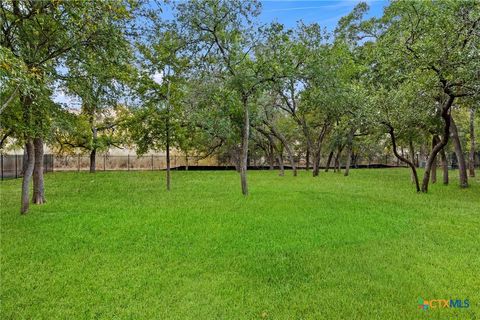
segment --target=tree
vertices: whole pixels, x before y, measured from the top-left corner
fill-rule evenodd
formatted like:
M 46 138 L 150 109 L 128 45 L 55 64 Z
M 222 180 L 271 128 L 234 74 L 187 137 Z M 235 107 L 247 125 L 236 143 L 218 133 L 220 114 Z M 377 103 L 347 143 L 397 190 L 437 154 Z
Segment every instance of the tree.
M 26 77 L 35 79 L 35 84 L 31 86 L 20 84 L 19 93 L 17 97 L 24 114 L 24 129 L 19 138 L 26 142 L 26 149 L 28 156 L 28 169 L 23 178 L 22 199 L 28 198 L 28 184 L 31 178 L 31 173 L 35 172 L 34 179 L 34 185 L 35 203 L 44 203 L 43 171 L 41 167 L 43 154 L 43 140 L 46 132 L 38 129 L 38 125 L 45 117 L 43 105 L 36 103 L 40 100 L 49 98 L 50 94 L 45 88 L 51 86 L 56 78 L 58 69 L 62 60 L 69 54 L 86 47 L 102 48 L 103 43 L 111 34 L 124 27 L 136 5 L 135 1 L 124 2 L 114 1 L 76 2 L 10 0 L 1 2 L 0 9 L 0 14 L 2 18 L 2 26 L 0 43 L 3 51 L 8 50 L 12 56 L 24 66 Z M 28 202 L 22 201 L 21 213 L 26 213 L 28 209 Z M 37 148 L 37 162 L 34 158 L 34 150 L 31 146 L 34 140 Z M 38 170 L 29 170 L 36 162 Z
M 98 150 L 105 150 L 112 145 L 118 145 L 120 141 L 115 141 L 114 130 L 119 124 L 120 117 L 115 114 L 121 112 L 120 99 L 126 100 L 123 92 L 127 92 L 126 87 L 135 77 L 135 70 L 131 64 L 132 60 L 132 51 L 123 32 L 112 33 L 103 44 L 103 51 L 95 48 L 85 48 L 76 54 L 68 56 L 64 64 L 70 70 L 66 76 L 62 76 L 67 94 L 81 101 L 81 120 L 86 120 L 87 125 L 86 132 L 80 132 L 80 137 L 70 136 L 70 141 L 56 140 L 61 143 L 82 148 L 90 152 L 90 172 L 94 173 L 96 169 L 96 155 Z
M 179 4 L 177 17 L 182 27 L 186 30 L 192 42 L 196 44 L 194 51 L 200 69 L 207 70 L 209 74 L 219 78 L 235 93 L 234 97 L 238 100 L 242 108 L 240 168 L 241 186 L 243 195 L 248 195 L 247 172 L 250 129 L 250 110 L 253 106 L 251 99 L 257 93 L 260 85 L 272 79 L 274 75 L 266 75 L 265 70 L 262 65 L 254 61 L 252 53 L 257 42 L 252 19 L 259 14 L 259 4 L 255 1 L 244 1 L 236 0 L 232 1 L 210 0 L 208 1 L 191 1 Z
M 370 33 L 376 36 L 375 50 L 378 63 L 375 68 L 389 68 L 390 77 L 396 77 L 398 81 L 416 83 L 417 88 L 424 88 L 423 92 L 433 92 L 437 96 L 433 114 L 443 121 L 443 126 L 440 140 L 429 153 L 426 163 L 425 171 L 421 187 L 421 192 L 427 192 L 432 166 L 438 153 L 443 149 L 448 142 L 451 128 L 451 108 L 454 102 L 463 97 L 475 94 L 478 90 L 478 74 L 474 71 L 478 66 L 479 49 L 478 51 L 479 35 L 476 31 L 479 21 L 479 3 L 475 1 L 410 2 L 406 1 L 399 1 L 391 4 L 386 10 L 376 27 L 370 29 Z M 405 109 L 405 113 L 415 114 L 416 109 Z

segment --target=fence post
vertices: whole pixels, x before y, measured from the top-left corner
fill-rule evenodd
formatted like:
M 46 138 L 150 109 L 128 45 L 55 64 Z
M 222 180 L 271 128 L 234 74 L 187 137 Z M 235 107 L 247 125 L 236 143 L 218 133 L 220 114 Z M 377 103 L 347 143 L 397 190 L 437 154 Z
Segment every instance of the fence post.
M 4 158 L 3 152 L 0 156 L 0 160 L 1 172 L 1 179 L 3 182 L 4 178 L 4 170 L 3 166 L 4 162 L 3 156 Z
M 151 158 L 151 169 L 153 172 L 154 168 L 154 156 L 152 153 Z
M 129 172 L 130 170 L 130 157 L 128 153 L 127 158 L 127 168 Z
M 79 173 L 80 169 L 80 154 L 78 154 L 77 159 L 77 170 Z
M 106 171 L 106 154 L 104 154 L 104 158 L 103 161 L 104 159 L 103 163 L 104 171 Z

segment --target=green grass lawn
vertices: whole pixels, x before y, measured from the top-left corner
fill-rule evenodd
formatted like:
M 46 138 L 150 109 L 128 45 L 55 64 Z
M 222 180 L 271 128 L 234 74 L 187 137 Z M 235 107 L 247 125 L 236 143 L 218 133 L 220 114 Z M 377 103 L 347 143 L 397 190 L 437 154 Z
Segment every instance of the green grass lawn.
M 471 179 L 471 188 L 460 191 L 453 171 L 450 186 L 433 185 L 429 194 L 415 194 L 407 169 L 352 170 L 350 178 L 331 172 L 312 179 L 309 173 L 301 172 L 297 178 L 291 176 L 279 177 L 276 172 L 264 171 L 249 172 L 250 197 L 244 198 L 240 193 L 240 183 L 236 172 L 172 172 L 172 191 L 165 192 L 163 172 L 54 173 L 46 175 L 47 205 L 31 207 L 29 215 L 19 216 L 20 179 L 1 182 L 1 319 L 451 319 L 476 319 L 480 317 L 480 178 Z M 470 299 L 470 308 L 418 310 L 418 297 L 426 299 Z

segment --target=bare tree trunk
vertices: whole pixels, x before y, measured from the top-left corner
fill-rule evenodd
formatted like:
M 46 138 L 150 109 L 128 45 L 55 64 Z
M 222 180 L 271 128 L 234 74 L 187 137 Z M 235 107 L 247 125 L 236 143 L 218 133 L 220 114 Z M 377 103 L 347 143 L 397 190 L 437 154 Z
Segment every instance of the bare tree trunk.
M 284 168 L 284 164 L 283 161 L 284 163 L 283 157 L 281 153 L 277 153 L 277 159 L 279 166 L 279 171 L 280 169 L 279 176 L 284 176 L 285 172 Z
M 391 138 L 392 146 L 394 154 L 397 158 L 398 159 L 406 163 L 411 168 L 414 178 L 416 187 L 416 191 L 419 192 L 420 190 L 419 181 L 416 169 L 414 162 L 407 159 L 398 154 L 395 135 L 394 133 L 394 129 L 390 124 L 386 123 L 385 124 L 389 129 L 389 134 Z
M 347 155 L 345 171 L 344 176 L 348 176 L 351 163 L 352 154 L 353 146 L 353 141 L 355 130 L 353 127 L 349 133 L 347 141 Z
M 327 161 L 326 166 L 325 172 L 328 172 L 330 167 L 331 161 L 333 157 L 334 152 L 332 150 L 329 154 Z
M 324 123 L 316 142 L 316 148 L 314 154 L 314 160 L 312 173 L 313 177 L 315 177 L 319 175 L 320 163 L 322 144 L 324 139 L 326 135 L 329 130 L 329 125 L 328 123 Z
M 415 166 L 415 156 L 414 147 L 412 139 L 410 139 L 409 142 L 409 148 L 410 160 Z M 411 175 L 411 179 L 412 183 L 415 183 L 415 178 L 412 170 Z
M 468 180 L 466 164 L 465 158 L 462 149 L 461 143 L 458 135 L 458 131 L 454 120 L 452 116 L 451 118 L 451 128 L 452 138 L 455 150 L 455 152 L 457 156 L 459 169 L 459 184 L 461 188 L 465 188 L 468 187 Z
M 443 136 L 439 143 L 433 148 L 430 154 L 427 159 L 425 167 L 424 176 L 422 181 L 422 185 L 421 192 L 428 192 L 428 187 L 431 167 L 434 160 L 439 151 L 444 148 L 448 141 L 450 133 L 450 128 L 451 122 L 450 109 L 455 99 L 455 96 L 449 95 L 447 100 L 442 108 L 442 112 L 441 115 L 444 121 L 444 131 Z
M 90 153 L 90 173 L 95 173 L 96 171 L 96 161 L 97 141 L 97 128 L 95 127 L 93 127 L 93 116 L 91 122 L 92 127 L 93 147 Z
M 430 179 L 432 184 L 436 183 L 437 179 L 437 159 L 435 156 L 435 160 L 434 158 L 431 169 L 431 177 Z M 432 150 L 435 146 L 439 141 L 436 135 L 434 135 L 432 139 Z
M 448 186 L 449 182 L 448 163 L 446 155 L 445 148 L 442 148 L 440 152 L 442 166 L 443 174 L 443 184 Z
M 310 152 L 307 147 L 306 154 L 306 171 L 308 171 L 310 166 Z
M 44 162 L 44 158 L 43 139 L 37 137 L 33 139 L 34 151 L 34 159 L 33 182 L 33 193 L 32 202 L 35 204 L 41 204 L 45 203 L 44 186 L 44 167 L 43 169 Z
M 240 172 L 242 193 L 244 196 L 248 195 L 247 173 L 248 155 L 248 145 L 250 124 L 249 117 L 248 102 L 247 97 L 243 97 L 243 120 L 242 141 L 241 145 L 240 168 Z
M 294 155 L 292 150 L 289 144 L 284 135 L 275 128 L 276 127 L 271 124 L 272 123 L 264 122 L 269 128 L 272 133 L 282 144 L 287 152 L 288 157 L 292 168 L 293 176 L 297 176 L 297 169 L 296 167 Z
M 313 177 L 317 177 L 319 175 L 320 163 L 320 158 L 321 154 L 319 150 L 317 150 L 314 152 L 313 159 L 313 166 L 312 173 Z
M 475 130 L 474 126 L 475 118 L 475 108 L 472 107 L 470 110 L 469 133 L 470 131 L 470 142 L 469 163 L 469 173 L 470 177 L 475 177 Z
M 96 171 L 96 149 L 95 147 L 91 150 L 90 155 L 90 173 L 95 173 Z
M 27 213 L 29 206 L 29 186 L 31 178 L 33 173 L 35 161 L 34 151 L 34 147 L 33 143 L 31 139 L 27 139 L 26 143 L 25 148 L 27 155 L 27 163 L 26 168 L 24 172 L 22 183 L 21 211 L 21 215 Z

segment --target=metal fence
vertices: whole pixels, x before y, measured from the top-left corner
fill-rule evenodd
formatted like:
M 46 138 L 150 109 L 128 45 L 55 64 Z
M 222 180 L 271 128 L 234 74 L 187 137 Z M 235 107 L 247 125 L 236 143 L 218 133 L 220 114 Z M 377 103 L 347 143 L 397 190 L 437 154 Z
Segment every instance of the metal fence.
M 162 155 L 145 155 L 141 156 L 131 155 L 119 155 L 100 154 L 96 155 L 95 168 L 96 171 L 143 171 L 166 170 L 166 156 Z M 44 172 L 65 171 L 90 171 L 90 155 L 64 155 L 46 154 L 44 157 Z M 178 169 L 182 170 L 187 169 L 232 169 L 236 165 L 227 159 L 221 160 L 214 158 L 206 158 L 198 156 L 186 156 L 174 155 L 170 157 L 170 165 L 173 170 Z M 24 159 L 22 154 L 1 154 L 1 179 L 16 178 L 23 176 L 23 167 Z M 258 159 L 250 159 L 249 168 L 258 169 L 266 169 L 270 167 L 268 160 L 264 158 Z M 386 157 L 381 159 L 376 159 L 371 164 L 379 164 L 393 166 L 397 165 L 392 157 Z M 305 159 L 297 159 L 296 163 L 299 168 L 305 167 Z M 285 156 L 284 161 L 284 165 L 288 168 L 290 164 Z M 352 163 L 352 167 L 356 167 L 357 163 Z M 363 166 L 367 166 L 367 163 L 362 163 Z M 274 166 L 278 167 L 277 162 Z
M 0 170 L 1 180 L 12 178 L 17 178 L 23 176 L 24 167 L 24 157 L 20 154 L 8 155 L 0 154 Z M 46 154 L 48 155 L 44 155 L 44 172 L 53 172 L 54 168 L 53 166 L 54 162 L 54 155 L 50 154 Z
M 95 167 L 96 171 L 113 171 L 146 170 L 165 170 L 167 165 L 166 156 L 156 155 L 147 155 L 143 156 L 129 155 L 115 155 L 101 154 L 96 156 Z M 62 155 L 46 154 L 44 157 L 44 172 L 65 171 L 90 171 L 90 157 L 87 155 Z M 0 167 L 2 180 L 12 178 L 18 178 L 23 176 L 24 155 L 20 154 L 1 154 Z M 218 161 L 197 156 L 179 156 L 175 155 L 170 157 L 170 164 L 172 169 L 187 168 L 191 166 L 196 167 L 200 166 L 205 167 L 222 165 Z
M 96 156 L 95 167 L 96 171 L 118 171 L 141 170 L 165 170 L 167 165 L 166 156 L 156 155 L 146 155 L 142 156 L 130 155 L 110 155 L 105 154 Z M 55 171 L 86 171 L 90 170 L 90 157 L 79 155 L 55 155 L 53 167 Z M 202 157 L 192 156 L 187 157 L 174 155 L 170 157 L 170 164 L 173 169 L 180 167 L 197 166 L 215 166 L 219 164 L 215 161 L 211 159 L 203 159 Z
M 142 156 L 130 155 L 119 155 L 99 154 L 96 156 L 95 167 L 96 171 L 129 171 L 166 170 L 166 156 L 162 155 L 146 155 Z M 89 155 L 62 155 L 46 154 L 44 157 L 44 172 L 65 171 L 90 171 L 90 159 Z M 199 169 L 231 169 L 235 168 L 235 164 L 228 159 L 206 158 L 198 156 L 188 156 L 173 155 L 170 162 L 172 170 Z M 24 158 L 23 154 L 1 154 L 1 161 L 0 165 L 1 175 L 1 179 L 18 178 L 23 176 L 23 168 Z M 353 168 L 367 168 L 405 166 L 405 164 L 401 163 L 394 157 L 389 155 L 367 159 L 355 159 L 351 164 Z M 249 164 L 249 168 L 256 169 L 268 169 L 271 163 L 263 157 L 258 159 L 252 158 Z M 296 164 L 298 168 L 305 168 L 305 159 L 301 158 L 296 158 Z M 456 157 L 453 155 L 449 160 L 449 166 L 456 169 L 457 165 Z M 284 164 L 288 169 L 290 164 L 285 156 L 284 159 Z M 341 167 L 344 167 L 346 160 L 343 156 L 340 162 Z M 326 159 L 322 159 L 321 167 L 324 167 Z M 421 167 L 425 164 L 421 161 L 417 164 Z M 279 168 L 276 162 L 275 167 Z M 333 170 L 333 160 L 331 164 Z

